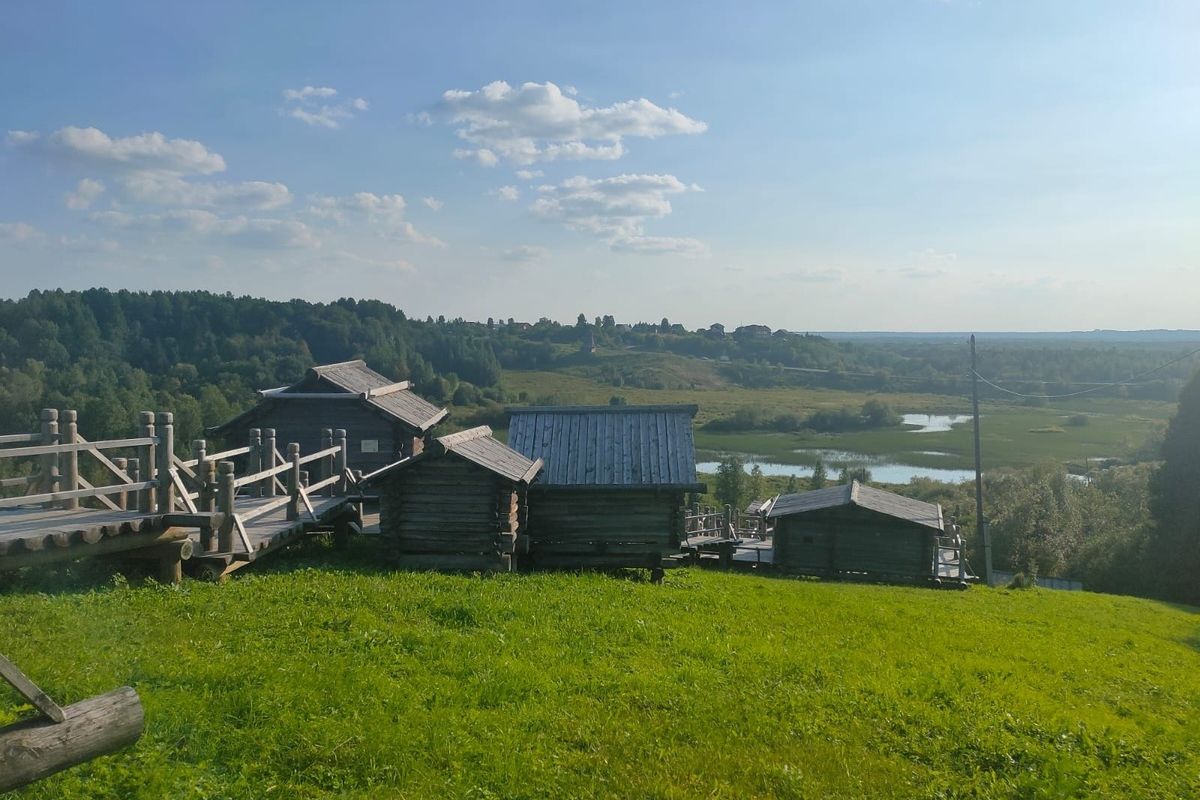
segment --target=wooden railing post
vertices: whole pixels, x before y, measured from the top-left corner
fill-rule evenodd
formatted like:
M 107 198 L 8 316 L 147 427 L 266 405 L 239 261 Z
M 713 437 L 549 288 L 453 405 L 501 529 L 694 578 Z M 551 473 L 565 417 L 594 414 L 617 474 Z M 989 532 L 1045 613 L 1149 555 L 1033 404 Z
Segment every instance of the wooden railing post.
M 219 528 L 218 541 L 218 550 L 225 553 L 232 552 L 233 548 L 234 516 L 234 501 L 236 492 L 234 470 L 234 463 L 230 461 L 221 461 L 218 465 L 217 490 L 217 509 L 222 516 Z
M 202 512 L 209 510 L 206 506 L 206 497 L 211 489 L 207 482 L 207 444 L 205 439 L 192 440 L 192 457 L 195 461 L 195 472 L 197 485 L 197 495 L 196 506 L 198 511 Z
M 730 531 L 733 530 L 733 526 L 735 523 L 734 511 L 731 504 L 726 504 L 724 508 L 724 517 L 725 531 L 722 532 L 723 535 L 729 535 Z
M 59 457 L 57 453 L 49 453 L 42 456 L 40 460 L 41 484 L 41 493 L 54 493 L 59 480 Z M 40 443 L 44 446 L 55 445 L 59 444 L 58 415 L 58 409 L 45 408 L 41 412 L 40 418 L 41 422 Z M 52 502 L 43 504 L 47 508 L 54 507 Z
M 168 514 L 174 512 L 175 487 L 171 478 L 175 468 L 172 459 L 174 451 L 173 430 L 173 412 L 158 412 L 157 421 L 159 443 L 157 453 L 156 479 L 158 483 L 158 496 L 157 509 L 159 514 Z
M 79 462 L 78 451 L 72 450 L 62 454 L 62 489 L 66 491 L 73 491 L 80 488 L 79 479 Z M 62 424 L 59 438 L 61 443 L 74 444 L 77 440 L 77 412 L 73 410 L 64 410 L 61 415 Z M 80 506 L 79 498 L 72 498 L 62 501 L 62 508 L 69 510 L 77 510 Z
M 121 491 L 116 496 L 115 501 L 121 511 L 127 510 L 128 497 L 126 491 Z M 128 459 L 121 457 L 117 457 L 112 459 L 115 466 L 128 475 Z
M 299 519 L 301 480 L 300 447 L 299 443 L 288 443 L 288 459 L 292 467 L 288 472 L 288 480 L 287 487 L 290 497 L 287 507 L 287 520 L 292 521 Z
M 276 467 L 276 437 L 274 428 L 266 428 L 262 430 L 263 469 L 268 469 Z M 264 482 L 263 493 L 265 497 L 273 497 L 277 496 L 276 483 L 276 476 L 272 475 L 267 477 Z
M 333 454 L 320 458 L 319 467 L 317 470 L 318 480 L 324 479 L 334 475 L 335 463 Z M 321 449 L 325 450 L 333 447 L 333 430 L 328 428 L 321 431 Z M 324 490 L 325 496 L 333 496 L 335 493 L 335 487 L 331 485 Z
M 345 477 L 348 461 L 348 448 L 347 431 L 344 429 L 335 429 L 334 434 L 335 445 L 340 449 L 335 458 L 335 467 L 336 473 L 341 479 L 336 485 L 339 489 L 339 493 L 344 494 L 348 492 L 348 484 Z
M 140 462 L 145 468 L 145 480 L 154 480 L 156 449 L 154 443 L 140 447 Z M 138 511 L 143 514 L 151 514 L 155 509 L 156 496 L 154 487 L 149 487 L 139 492 Z M 142 411 L 140 415 L 140 437 L 155 437 L 154 414 L 149 411 Z
M 263 451 L 262 432 L 260 428 L 250 428 L 248 432 L 248 444 L 249 448 L 247 474 L 253 474 L 259 472 L 267 468 L 267 462 Z M 252 497 L 261 494 L 260 486 L 249 486 L 247 490 Z
M 126 463 L 126 472 L 132 482 L 137 483 L 141 482 L 140 463 L 140 458 L 129 458 Z M 140 503 L 143 492 L 135 492 L 135 496 L 132 499 L 134 506 L 134 510 L 140 511 Z M 128 508 L 129 498 L 124 492 L 122 496 L 127 498 L 125 508 Z

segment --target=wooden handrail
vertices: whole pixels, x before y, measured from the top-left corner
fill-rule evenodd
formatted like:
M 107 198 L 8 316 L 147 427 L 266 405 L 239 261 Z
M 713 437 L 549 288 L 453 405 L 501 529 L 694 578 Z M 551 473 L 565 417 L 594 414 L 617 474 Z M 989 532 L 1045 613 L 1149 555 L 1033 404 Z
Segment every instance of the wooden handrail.
M 287 495 L 283 495 L 272 499 L 252 510 L 247 512 L 239 512 L 239 515 L 243 522 L 248 522 L 258 518 L 287 505 L 291 501 L 291 497 Z
M 41 481 L 42 477 L 39 473 L 38 475 L 0 479 L 0 488 L 6 488 L 15 486 L 19 486 L 31 484 Z
M 38 433 L 24 433 L 22 434 L 16 434 L 0 435 L 0 444 L 17 443 L 36 442 L 41 441 L 41 435 Z
M 334 475 L 323 479 L 306 487 L 301 490 L 307 495 L 311 495 L 329 486 L 335 485 L 342 480 L 342 476 L 338 475 Z
M 140 490 L 158 487 L 158 481 L 152 480 L 138 483 L 99 487 L 90 489 L 81 489 L 8 498 L 0 498 L 0 508 L 10 508 L 28 504 L 49 503 L 70 499 L 80 499 Z
M 206 455 L 206 461 L 218 462 L 224 460 L 249 453 L 251 448 L 246 446 Z
M 94 457 L 120 480 L 127 484 L 132 483 L 132 479 L 125 471 L 120 468 L 99 450 L 92 450 L 88 453 Z M 82 436 L 76 435 L 77 442 L 84 443 L 89 443 Z
M 313 461 L 339 453 L 341 448 L 336 446 L 314 452 L 301 458 L 299 462 L 302 465 L 309 463 Z
M 292 466 L 290 462 L 284 464 L 239 478 L 235 480 L 235 487 L 239 488 L 241 487 L 287 471 Z
M 111 449 L 152 445 L 158 445 L 158 437 L 142 437 L 137 438 L 114 440 L 106 440 L 94 442 L 81 442 L 8 449 L 0 449 L 0 458 L 13 458 L 40 455 L 49 455 L 83 451 L 97 451 L 103 449 Z

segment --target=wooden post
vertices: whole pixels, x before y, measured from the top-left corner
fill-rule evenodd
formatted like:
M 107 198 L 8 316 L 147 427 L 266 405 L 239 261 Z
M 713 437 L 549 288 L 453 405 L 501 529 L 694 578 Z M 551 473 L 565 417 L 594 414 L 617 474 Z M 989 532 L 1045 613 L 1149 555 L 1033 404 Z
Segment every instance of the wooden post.
M 141 482 L 140 465 L 140 458 L 129 458 L 126 463 L 126 472 L 132 482 L 137 483 Z M 141 498 L 144 492 L 136 492 L 133 501 L 135 511 L 140 511 Z M 122 493 L 122 497 L 127 497 L 126 506 L 127 509 L 129 500 L 126 493 Z
M 344 429 L 336 429 L 334 432 L 335 445 L 340 449 L 336 456 L 334 469 L 336 470 L 336 474 L 343 479 L 337 485 L 340 494 L 346 494 L 349 488 L 345 477 L 348 461 L 348 448 L 347 431 Z
M 174 512 L 175 488 L 171 476 L 175 469 L 172 460 L 174 450 L 173 431 L 173 414 L 169 412 L 159 412 L 157 416 L 159 443 L 157 453 L 156 479 L 158 483 L 158 496 L 157 509 L 159 514 L 167 514 Z
M 985 584 L 989 586 L 993 584 L 992 558 L 990 531 L 984 516 L 982 471 L 981 462 L 980 425 L 978 391 L 979 378 L 976 362 L 976 341 L 973 333 L 970 338 L 971 375 L 972 379 L 972 403 L 974 427 L 974 451 L 976 510 L 976 523 L 984 553 Z
M 40 463 L 42 493 L 52 493 L 56 490 L 59 479 L 59 457 L 57 453 L 49 453 L 42 456 Z M 57 409 L 46 408 L 41 411 L 41 445 L 47 446 L 59 444 L 58 415 Z M 54 504 L 49 502 L 44 504 L 44 508 L 52 508 Z
M 196 509 L 201 512 L 208 510 L 205 506 L 206 502 L 206 496 L 210 489 L 206 481 L 207 467 L 207 444 L 205 439 L 192 440 L 192 457 L 195 462 L 195 472 L 197 487 Z
M 122 511 L 127 510 L 128 496 L 126 491 L 121 491 L 116 496 L 115 502 Z M 128 475 L 128 460 L 123 457 L 116 457 L 112 460 L 116 467 Z
M 236 489 L 235 485 L 234 466 L 233 461 L 221 461 L 218 465 L 217 488 L 217 511 L 222 514 L 218 537 L 218 548 L 220 552 L 228 553 L 233 551 L 234 516 L 234 504 Z
M 200 513 L 214 513 L 216 509 L 217 479 L 217 463 L 206 459 L 203 463 L 204 471 L 198 475 L 204 485 L 197 508 Z M 216 552 L 218 548 L 217 533 L 213 528 L 211 522 L 200 527 L 200 545 L 202 552 Z
M 288 446 L 288 459 L 292 467 L 288 472 L 287 488 L 290 496 L 290 500 L 287 506 L 287 520 L 292 521 L 299 519 L 300 513 L 300 501 L 299 496 L 301 488 L 300 444 L 292 442 Z
M 247 473 L 252 474 L 259 472 L 266 468 L 265 460 L 262 445 L 262 431 L 258 428 L 250 428 L 248 432 L 248 444 L 249 448 Z M 261 495 L 261 488 L 257 486 L 249 486 L 247 491 L 251 497 Z
M 335 464 L 334 456 L 330 455 L 319 460 L 320 467 L 318 471 L 318 480 L 330 477 L 334 474 Z M 321 434 L 321 449 L 324 450 L 333 447 L 333 429 L 322 429 Z M 335 492 L 335 486 L 328 486 L 324 491 L 325 496 L 333 496 Z
M 728 536 L 734 523 L 733 509 L 731 504 L 726 504 L 724 508 L 724 517 L 725 529 L 722 533 L 722 536 Z
M 276 467 L 276 437 L 274 428 L 262 429 L 263 468 L 268 469 Z M 276 476 L 272 475 L 265 479 L 263 489 L 264 496 L 273 497 L 277 496 L 276 483 Z
M 154 443 L 142 447 L 140 451 L 140 462 L 145 468 L 145 480 L 153 480 L 156 462 L 156 449 Z M 139 498 L 138 511 L 143 514 L 150 514 L 155 510 L 156 500 L 155 488 L 151 487 L 141 491 Z M 154 416 L 153 412 L 143 410 L 140 414 L 140 437 L 155 437 Z
M 72 766 L 128 746 L 139 738 L 143 729 L 143 710 L 138 696 L 132 688 L 124 688 L 62 708 L 65 720 L 57 723 L 43 718 L 32 719 L 0 729 L 0 793 L 17 788 Z
M 80 488 L 79 479 L 79 464 L 78 451 L 71 450 L 62 454 L 62 490 L 73 491 Z M 77 412 L 73 410 L 64 410 L 61 415 L 62 425 L 60 431 L 60 443 L 73 444 L 77 442 Z M 72 498 L 62 501 L 62 508 L 69 510 L 77 510 L 80 506 L 79 498 Z

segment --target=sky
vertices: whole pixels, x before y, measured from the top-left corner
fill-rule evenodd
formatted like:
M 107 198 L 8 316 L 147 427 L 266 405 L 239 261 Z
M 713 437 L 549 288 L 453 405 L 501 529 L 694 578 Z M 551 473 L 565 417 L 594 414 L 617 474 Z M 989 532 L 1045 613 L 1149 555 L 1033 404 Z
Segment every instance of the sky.
M 1046 330 L 1200 328 L 1200 3 L 1091 0 L 838 0 L 830 2 L 438 3 L 70 2 L 7 0 L 0 25 L 0 296 L 51 288 L 203 289 L 284 299 L 378 298 L 417 316 L 573 320 L 577 314 L 700 325 L 758 323 L 794 330 Z

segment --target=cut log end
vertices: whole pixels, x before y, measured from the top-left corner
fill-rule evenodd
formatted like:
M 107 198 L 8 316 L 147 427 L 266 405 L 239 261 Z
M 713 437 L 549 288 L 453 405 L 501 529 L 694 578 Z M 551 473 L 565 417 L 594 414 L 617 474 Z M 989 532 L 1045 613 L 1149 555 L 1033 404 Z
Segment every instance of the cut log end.
M 0 792 L 11 790 L 73 766 L 120 749 L 136 742 L 142 733 L 144 721 L 142 705 L 136 691 L 129 687 L 122 688 L 63 708 L 64 721 L 57 723 L 41 718 L 25 721 L 0 729 Z

